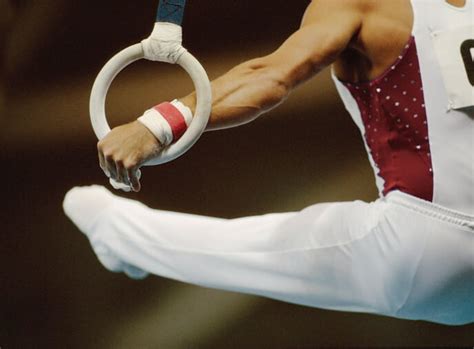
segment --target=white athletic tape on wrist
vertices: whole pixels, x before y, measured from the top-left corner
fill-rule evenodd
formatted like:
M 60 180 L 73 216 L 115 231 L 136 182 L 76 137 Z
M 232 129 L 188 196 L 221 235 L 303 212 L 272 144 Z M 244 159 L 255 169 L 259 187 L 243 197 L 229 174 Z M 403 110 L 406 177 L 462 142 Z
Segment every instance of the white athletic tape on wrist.
M 179 101 L 180 100 L 175 99 L 170 103 L 174 106 L 179 110 L 184 118 L 187 127 L 189 127 L 192 121 L 193 115 L 191 109 Z
M 177 100 L 170 103 L 166 102 L 158 105 L 148 110 L 140 117 L 138 119 L 158 140 L 163 146 L 167 146 L 176 141 L 182 136 L 189 126 L 192 120 L 192 113 L 190 109 Z
M 162 145 L 166 146 L 172 143 L 173 137 L 172 131 L 170 125 L 166 121 L 162 115 L 154 108 L 148 110 L 140 117 L 137 120 L 145 126 L 157 139 Z

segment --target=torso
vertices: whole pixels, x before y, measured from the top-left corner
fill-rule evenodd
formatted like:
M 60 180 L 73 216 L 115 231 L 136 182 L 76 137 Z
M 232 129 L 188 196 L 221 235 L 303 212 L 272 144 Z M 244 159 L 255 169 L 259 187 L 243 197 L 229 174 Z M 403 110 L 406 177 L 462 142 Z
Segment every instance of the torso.
M 351 43 L 350 47 L 345 51 L 333 65 L 334 73 L 340 80 L 353 82 L 370 81 L 381 75 L 397 58 L 411 36 L 413 25 L 413 11 L 410 0 L 392 0 L 388 1 L 372 0 L 364 0 L 367 4 L 367 13 L 361 30 Z M 446 2 L 453 6 L 461 8 L 465 6 L 467 0 L 447 0 Z M 444 0 L 429 0 L 432 1 L 446 1 Z
M 396 190 L 463 212 L 474 213 L 474 97 L 474 83 L 470 83 L 459 49 L 462 43 L 474 39 L 474 9 L 473 0 L 451 0 L 451 6 L 441 0 L 404 0 L 376 1 L 366 0 L 368 6 L 361 30 L 333 67 L 336 85 L 345 105 L 362 133 L 381 196 Z M 445 46 L 451 46 L 449 54 L 445 54 Z M 444 52 L 445 58 L 439 58 L 440 52 Z

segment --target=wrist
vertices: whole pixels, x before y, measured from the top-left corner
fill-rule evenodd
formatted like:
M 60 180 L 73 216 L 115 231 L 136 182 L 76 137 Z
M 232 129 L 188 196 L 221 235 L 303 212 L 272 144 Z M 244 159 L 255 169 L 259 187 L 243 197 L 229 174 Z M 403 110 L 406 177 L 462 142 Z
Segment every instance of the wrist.
M 137 120 L 145 126 L 163 146 L 167 146 L 179 140 L 188 128 L 192 120 L 192 112 L 188 107 L 178 100 L 173 100 L 175 101 L 162 103 L 148 110 L 140 117 Z

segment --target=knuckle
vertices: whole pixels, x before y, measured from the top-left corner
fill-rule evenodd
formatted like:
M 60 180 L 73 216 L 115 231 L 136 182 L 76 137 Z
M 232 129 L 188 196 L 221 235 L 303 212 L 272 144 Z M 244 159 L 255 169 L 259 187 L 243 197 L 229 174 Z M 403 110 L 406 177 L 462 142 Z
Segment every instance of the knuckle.
M 109 142 L 103 139 L 97 142 L 97 149 L 101 151 L 106 151 L 104 150 L 110 149 L 110 145 Z
M 137 163 L 134 159 L 128 159 L 123 162 L 124 167 L 128 170 L 132 170 L 136 167 Z
M 103 153 L 105 160 L 109 161 L 113 161 L 114 158 L 113 153 L 106 151 L 103 152 Z
M 136 150 L 131 156 L 131 160 L 132 158 L 135 162 L 139 163 L 138 162 L 142 161 L 142 160 L 144 156 L 143 152 L 139 150 Z

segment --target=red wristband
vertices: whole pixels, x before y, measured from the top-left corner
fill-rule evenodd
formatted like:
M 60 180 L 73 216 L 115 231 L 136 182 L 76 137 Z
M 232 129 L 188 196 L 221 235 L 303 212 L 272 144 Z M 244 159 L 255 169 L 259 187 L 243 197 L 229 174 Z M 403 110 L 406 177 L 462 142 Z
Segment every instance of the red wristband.
M 187 129 L 187 125 L 184 117 L 182 114 L 175 106 L 168 102 L 164 102 L 154 107 L 154 109 L 158 111 L 163 117 L 169 125 L 171 129 L 173 136 L 173 142 L 176 142 L 184 134 Z

